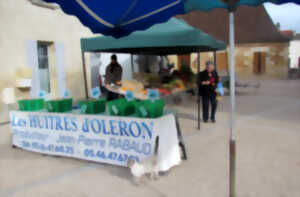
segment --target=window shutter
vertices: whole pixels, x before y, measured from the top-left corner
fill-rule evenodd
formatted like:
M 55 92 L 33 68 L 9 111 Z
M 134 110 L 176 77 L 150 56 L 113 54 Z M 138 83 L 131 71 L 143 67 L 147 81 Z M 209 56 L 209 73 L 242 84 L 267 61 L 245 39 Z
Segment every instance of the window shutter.
M 66 90 L 65 72 L 65 67 L 64 50 L 64 46 L 62 43 L 56 42 L 55 43 L 55 50 L 56 68 L 56 72 L 58 87 L 58 93 L 60 97 L 63 97 Z
M 40 90 L 40 81 L 39 77 L 38 58 L 38 54 L 37 45 L 37 41 L 33 40 L 27 40 L 26 43 L 27 60 L 27 64 L 32 70 L 32 84 L 31 91 L 30 93 L 32 98 L 33 98 L 37 97 Z

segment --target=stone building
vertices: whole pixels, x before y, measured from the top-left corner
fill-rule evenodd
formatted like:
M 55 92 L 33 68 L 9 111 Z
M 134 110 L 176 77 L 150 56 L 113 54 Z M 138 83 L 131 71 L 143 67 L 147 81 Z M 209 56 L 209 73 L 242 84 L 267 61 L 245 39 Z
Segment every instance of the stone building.
M 41 90 L 51 97 L 56 98 L 64 95 L 65 90 L 69 90 L 71 96 L 77 99 L 84 96 L 84 92 L 80 43 L 80 38 L 92 36 L 90 30 L 82 25 L 77 18 L 67 15 L 61 11 L 57 5 L 47 4 L 37 0 L 2 0 L 0 3 L 0 22 L 1 26 L 0 37 L 1 70 L 0 75 L 1 80 L 0 87 L 0 123 L 8 120 L 7 103 L 12 103 L 21 98 L 37 97 Z M 15 99 L 11 97 L 15 94 Z
M 289 39 L 280 33 L 262 5 L 256 8 L 244 6 L 238 8 L 235 14 L 235 26 L 236 60 L 236 74 L 238 78 L 251 78 L 256 76 L 260 76 L 274 78 L 287 78 L 289 62 Z M 205 12 L 195 11 L 186 15 L 178 16 L 176 17 L 181 18 L 191 25 L 198 28 L 220 40 L 227 42 L 229 37 L 228 12 L 222 9 L 216 9 L 209 12 Z M 229 49 L 217 52 L 217 68 L 222 75 L 226 75 L 228 70 Z M 169 57 L 170 61 L 174 62 L 180 66 L 180 61 L 183 59 L 188 60 L 193 69 L 196 70 L 197 65 L 196 54 L 186 55 L 186 57 L 174 56 Z M 204 65 L 207 60 L 213 60 L 213 53 L 201 53 L 201 69 L 203 69 Z

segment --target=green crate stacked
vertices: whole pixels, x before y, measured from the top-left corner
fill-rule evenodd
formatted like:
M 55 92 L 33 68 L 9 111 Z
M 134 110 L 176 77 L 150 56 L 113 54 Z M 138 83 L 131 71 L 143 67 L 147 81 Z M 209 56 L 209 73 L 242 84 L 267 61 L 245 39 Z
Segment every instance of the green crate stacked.
M 73 100 L 72 98 L 69 98 L 65 99 L 61 99 L 51 100 L 46 102 L 46 108 L 48 112 L 54 112 L 59 113 L 72 111 L 72 104 Z
M 163 115 L 164 105 L 165 105 L 165 101 L 161 99 L 153 101 L 149 100 L 146 100 L 138 102 L 136 102 L 135 107 L 136 111 L 136 115 L 139 117 L 150 118 L 155 118 L 159 117 Z
M 122 99 L 118 99 L 108 102 L 108 108 L 110 115 L 119 116 L 127 116 L 131 115 L 135 113 L 135 106 L 136 100 L 128 101 L 124 98 L 120 98 Z
M 20 100 L 18 101 L 19 109 L 19 110 L 24 111 L 38 111 L 44 109 L 44 99 L 27 99 L 25 100 Z
M 80 108 L 80 112 L 83 114 L 97 114 L 105 112 L 106 106 L 106 99 L 98 99 L 96 100 L 87 100 L 79 101 L 78 103 Z

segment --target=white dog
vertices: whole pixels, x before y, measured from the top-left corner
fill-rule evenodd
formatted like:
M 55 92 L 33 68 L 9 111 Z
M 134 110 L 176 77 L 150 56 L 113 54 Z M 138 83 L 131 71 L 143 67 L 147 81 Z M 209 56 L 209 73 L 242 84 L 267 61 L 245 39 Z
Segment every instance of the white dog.
M 150 174 L 150 178 L 157 179 L 159 175 L 158 155 L 159 139 L 158 135 L 156 138 L 155 144 L 154 155 L 140 162 L 138 162 L 134 159 L 128 159 L 128 166 L 130 169 L 134 179 L 133 179 L 136 184 L 138 184 L 141 182 L 142 176 L 143 178 L 146 174 Z

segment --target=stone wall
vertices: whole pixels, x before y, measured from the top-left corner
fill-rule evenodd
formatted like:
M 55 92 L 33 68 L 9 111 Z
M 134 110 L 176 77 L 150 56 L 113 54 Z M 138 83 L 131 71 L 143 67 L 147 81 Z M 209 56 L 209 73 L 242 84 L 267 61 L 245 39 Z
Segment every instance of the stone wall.
M 84 91 L 80 43 L 80 37 L 89 37 L 93 35 L 90 30 L 82 25 L 77 18 L 65 14 L 59 9 L 52 9 L 41 7 L 34 5 L 27 0 L 15 0 L 4 1 L 0 1 L 0 22 L 1 26 L 0 37 L 0 54 L 1 58 L 0 87 L 0 122 L 7 121 L 7 106 L 2 103 L 1 94 L 4 88 L 15 88 L 16 84 L 17 73 L 20 68 L 28 68 L 33 67 L 28 59 L 28 41 L 45 41 L 53 43 L 49 49 L 49 63 L 51 90 L 52 96 L 56 97 L 59 93 L 59 89 L 63 83 L 75 99 L 84 98 Z M 62 59 L 64 68 L 58 67 L 56 63 L 57 59 L 57 48 L 53 47 L 58 43 L 63 53 L 60 55 Z M 17 99 L 29 97 L 29 92 L 23 92 L 16 90 Z M 57 74 L 57 69 L 63 69 L 64 76 Z M 89 58 L 87 58 L 87 65 L 89 65 Z
M 236 75 L 240 78 L 245 78 L 262 77 L 280 79 L 286 79 L 288 74 L 289 58 L 289 43 L 257 43 L 255 44 L 241 44 L 236 46 Z M 220 74 L 221 75 L 225 75 L 228 73 L 229 57 L 229 48 L 225 51 L 217 51 L 217 68 Z M 257 75 L 253 73 L 254 57 L 254 52 L 265 52 L 266 56 L 265 61 L 266 59 L 265 73 Z M 203 70 L 205 67 L 205 62 L 209 60 L 213 61 L 213 52 L 200 53 L 200 70 Z M 197 54 L 193 53 L 191 56 L 192 68 L 195 73 L 197 70 Z M 177 56 L 169 56 L 169 61 L 177 64 Z
M 264 43 L 262 44 L 248 44 L 238 45 L 236 52 L 236 71 L 239 76 L 243 77 L 248 77 L 254 76 L 253 71 L 254 52 L 265 52 L 266 56 L 265 63 L 266 61 L 265 69 L 265 73 L 258 75 L 261 76 L 280 79 L 286 79 L 288 74 L 289 60 L 289 43 Z

